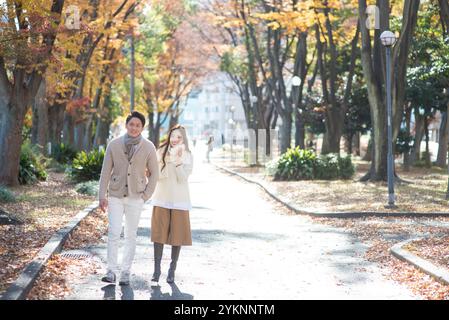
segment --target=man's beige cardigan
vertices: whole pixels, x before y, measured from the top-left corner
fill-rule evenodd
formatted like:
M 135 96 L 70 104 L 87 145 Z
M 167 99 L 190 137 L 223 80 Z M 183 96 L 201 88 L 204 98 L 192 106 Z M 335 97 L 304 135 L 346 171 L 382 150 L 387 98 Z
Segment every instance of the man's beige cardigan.
M 106 150 L 101 173 L 99 185 L 99 199 L 106 199 L 107 190 L 109 195 L 118 198 L 129 197 L 134 198 L 139 197 L 147 201 L 153 194 L 159 175 L 159 167 L 155 147 L 152 142 L 142 137 L 141 142 L 137 145 L 132 158 L 129 161 L 124 141 L 124 135 L 112 140 L 108 145 Z

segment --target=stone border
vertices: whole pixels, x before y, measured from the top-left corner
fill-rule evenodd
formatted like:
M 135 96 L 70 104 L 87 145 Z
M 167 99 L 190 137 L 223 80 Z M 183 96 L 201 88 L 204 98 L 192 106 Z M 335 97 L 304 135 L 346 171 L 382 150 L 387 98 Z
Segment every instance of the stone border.
M 78 213 L 67 225 L 56 232 L 53 235 L 30 263 L 24 268 L 19 276 L 6 290 L 0 297 L 0 300 L 25 300 L 40 272 L 52 255 L 61 251 L 64 244 L 68 238 L 68 237 L 84 218 L 94 211 L 98 206 L 98 201 L 94 201 L 93 203 L 83 210 L 78 212 Z
M 431 213 L 407 212 L 317 212 L 299 208 L 285 200 L 281 199 L 276 193 L 263 184 L 255 180 L 248 178 L 241 174 L 229 169 L 215 163 L 211 162 L 215 167 L 226 172 L 230 174 L 235 175 L 246 181 L 257 185 L 261 187 L 268 194 L 273 198 L 287 207 L 292 210 L 299 214 L 306 214 L 314 217 L 337 218 L 356 218 L 372 216 L 383 217 L 449 217 L 449 212 L 447 213 L 429 212 Z
M 436 279 L 438 281 L 446 285 L 449 285 L 449 271 L 442 267 L 437 266 L 434 264 L 418 256 L 403 248 L 402 247 L 413 241 L 420 240 L 424 238 L 414 238 L 399 243 L 393 246 L 390 251 L 394 256 L 401 260 L 408 262 L 422 271 Z

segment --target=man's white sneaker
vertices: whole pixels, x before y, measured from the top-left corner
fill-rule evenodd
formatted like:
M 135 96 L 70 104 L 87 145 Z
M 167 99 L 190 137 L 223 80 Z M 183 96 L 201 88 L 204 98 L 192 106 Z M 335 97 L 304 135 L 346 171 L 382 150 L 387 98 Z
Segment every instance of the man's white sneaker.
M 108 270 L 107 274 L 101 279 L 104 282 L 111 283 L 115 283 L 116 281 L 116 277 L 115 273 L 109 270 Z

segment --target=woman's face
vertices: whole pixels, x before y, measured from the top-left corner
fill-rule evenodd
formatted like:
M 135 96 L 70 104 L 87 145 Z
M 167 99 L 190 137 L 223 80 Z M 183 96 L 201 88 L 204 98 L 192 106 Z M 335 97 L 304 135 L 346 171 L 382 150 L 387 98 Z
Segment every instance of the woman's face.
M 129 136 L 133 137 L 137 137 L 138 136 L 142 133 L 143 129 L 142 123 L 138 118 L 134 117 L 130 119 L 130 120 L 126 125 L 127 132 Z
M 183 137 L 179 129 L 177 129 L 173 131 L 170 136 L 170 144 L 172 147 L 176 145 L 184 143 L 183 142 Z

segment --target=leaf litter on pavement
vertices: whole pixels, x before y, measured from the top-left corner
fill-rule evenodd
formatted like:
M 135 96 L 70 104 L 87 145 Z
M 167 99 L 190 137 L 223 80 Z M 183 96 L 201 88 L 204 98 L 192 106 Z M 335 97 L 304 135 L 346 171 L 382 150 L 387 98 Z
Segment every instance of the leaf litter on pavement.
M 11 283 L 15 281 L 24 268 L 34 257 L 56 231 L 63 227 L 81 210 L 91 203 L 96 198 L 76 193 L 73 186 L 62 173 L 49 172 L 48 180 L 32 185 L 27 185 L 11 188 L 19 201 L 12 203 L 4 203 L 0 205 L 2 210 L 23 223 L 15 225 L 0 225 L 0 292 L 4 291 Z
M 72 292 L 71 285 L 81 279 L 83 275 L 99 273 L 98 271 L 101 267 L 96 260 L 89 258 L 68 258 L 56 253 L 48 262 L 39 276 L 36 282 L 28 296 L 29 300 L 42 299 L 63 299 Z M 102 212 L 97 208 L 95 211 L 82 220 L 78 227 L 72 233 L 67 241 L 64 245 L 63 250 L 82 249 L 100 242 L 107 230 L 107 215 Z

